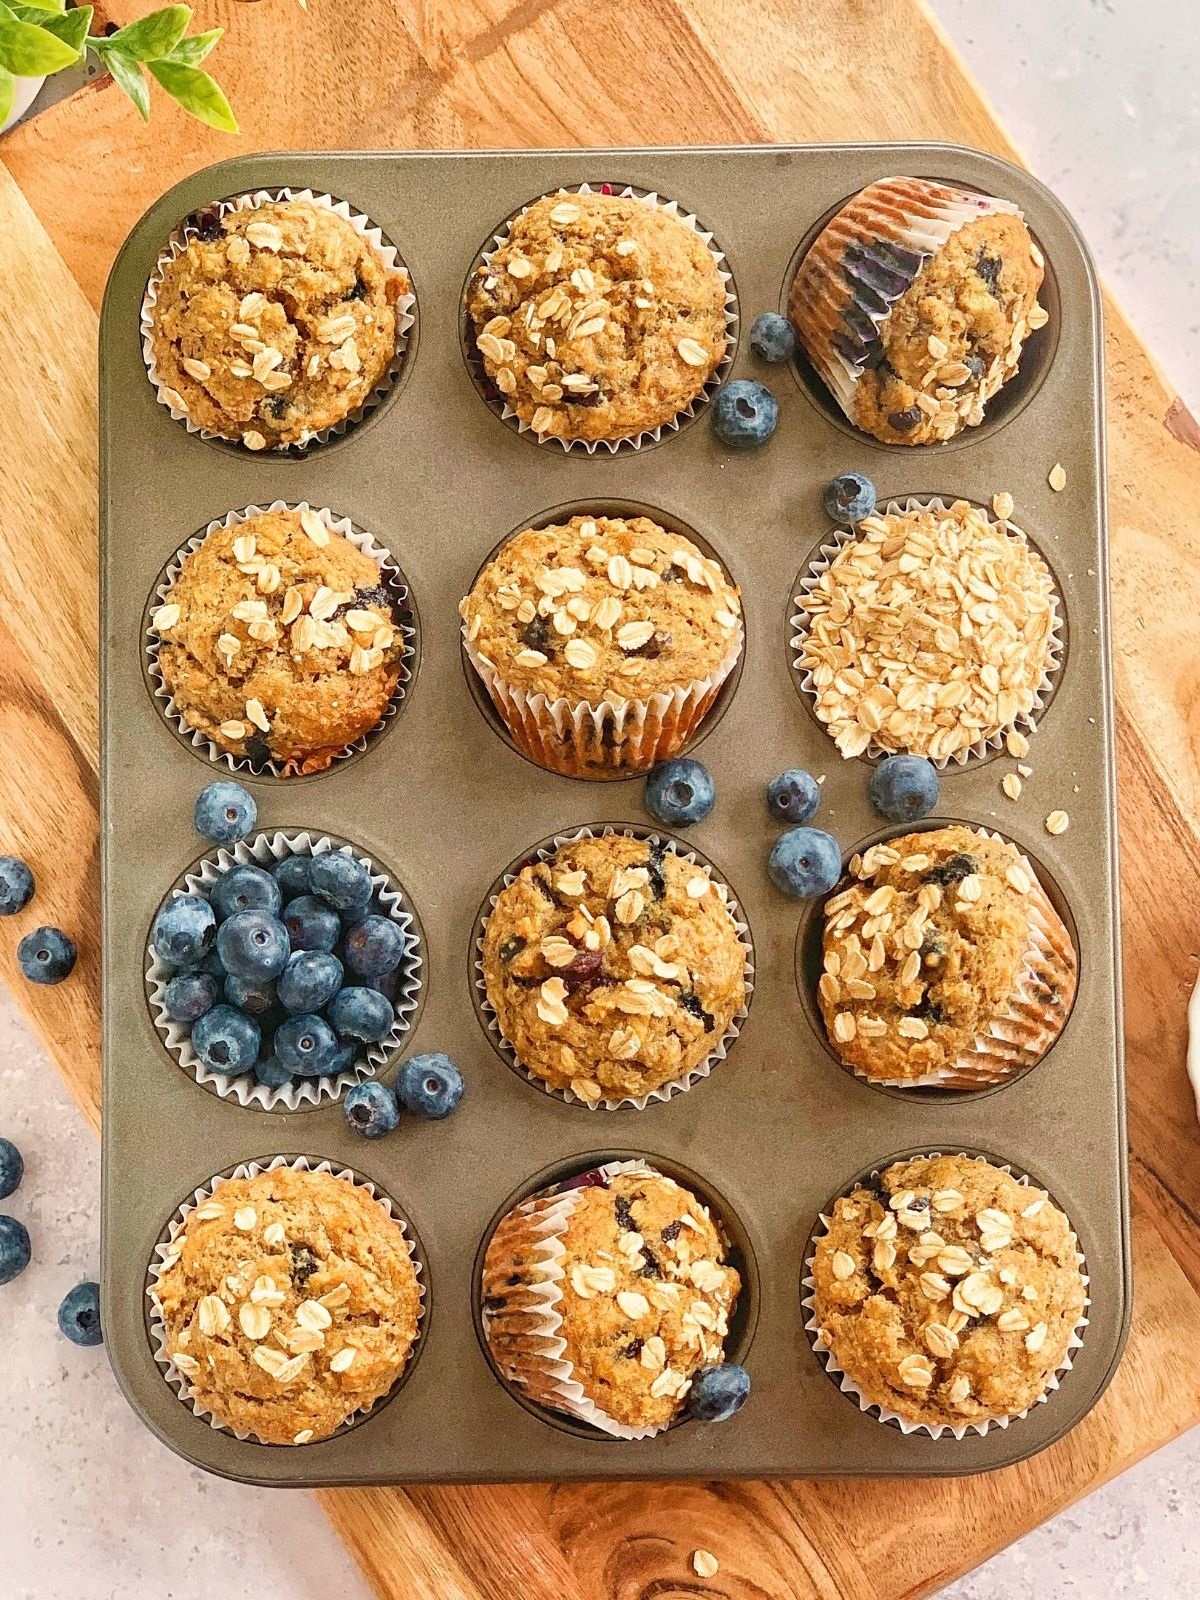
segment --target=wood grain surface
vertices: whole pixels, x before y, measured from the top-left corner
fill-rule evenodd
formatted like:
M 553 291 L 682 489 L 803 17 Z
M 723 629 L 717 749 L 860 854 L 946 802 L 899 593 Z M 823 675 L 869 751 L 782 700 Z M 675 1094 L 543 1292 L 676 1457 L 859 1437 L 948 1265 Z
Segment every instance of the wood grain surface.
M 202 130 L 155 93 L 154 123 L 145 129 L 106 79 L 34 119 L 0 145 L 0 373 L 0 466 L 6 490 L 0 557 L 0 845 L 29 855 L 44 887 L 36 913 L 83 932 L 79 976 L 55 991 L 20 985 L 12 970 L 12 938 L 0 943 L 2 970 L 93 1125 L 98 1121 L 96 898 L 94 313 L 115 251 L 134 220 L 170 183 L 222 156 L 257 148 L 493 147 L 940 138 L 1018 157 L 995 117 L 919 0 L 477 0 L 311 0 L 307 18 L 288 0 L 249 4 L 198 4 L 198 26 L 229 29 L 213 61 L 243 121 L 240 142 Z M 1200 905 L 1200 632 L 1200 533 L 1162 511 L 1200 500 L 1200 434 L 1109 298 L 1106 348 L 1120 753 L 1123 915 L 1134 1218 L 1135 1318 L 1127 1354 L 1111 1388 L 1083 1425 L 1034 1460 L 981 1479 L 939 1481 L 536 1486 L 323 1492 L 319 1499 L 378 1594 L 400 1600 L 664 1600 L 702 1594 L 745 1600 L 910 1600 L 938 1587 L 1200 1419 L 1200 1142 L 1184 1071 L 1185 998 L 1196 971 L 1200 934 L 1185 908 Z M 690 1553 L 701 1546 L 718 1554 L 721 1570 L 706 1582 L 692 1574 Z M 152 0 L 114 0 L 105 10 L 120 22 L 152 8 Z

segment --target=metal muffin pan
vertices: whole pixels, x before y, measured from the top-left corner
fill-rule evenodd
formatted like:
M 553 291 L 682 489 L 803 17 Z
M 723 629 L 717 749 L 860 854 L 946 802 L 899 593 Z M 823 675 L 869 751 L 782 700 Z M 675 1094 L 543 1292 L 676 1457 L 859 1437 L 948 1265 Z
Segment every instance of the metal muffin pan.
M 978 151 L 915 145 L 650 151 L 249 156 L 197 173 L 164 196 L 134 228 L 110 276 L 101 329 L 104 1094 L 103 1290 L 107 1345 L 121 1385 L 149 1427 L 186 1459 L 234 1479 L 276 1485 L 579 1479 L 963 1474 L 1012 1464 L 1060 1437 L 1092 1407 L 1114 1371 L 1128 1327 L 1130 1283 L 1120 1007 L 1112 699 L 1108 629 L 1099 291 L 1085 246 L 1057 200 L 1028 175 Z M 884 498 L 1014 495 L 1014 518 L 1054 566 L 1070 620 L 1070 653 L 1027 761 L 1034 771 L 1017 803 L 998 788 L 1006 760 L 972 763 L 943 777 L 943 815 L 1009 834 L 1043 869 L 1076 934 L 1081 973 L 1073 1014 L 1047 1059 L 1016 1081 L 978 1096 L 880 1092 L 835 1064 L 815 1033 L 796 981 L 796 943 L 807 909 L 772 889 L 764 862 L 778 830 L 762 802 L 767 779 L 792 764 L 826 775 L 819 821 L 849 851 L 885 830 L 867 803 L 868 762 L 843 760 L 797 694 L 788 645 L 795 579 L 828 530 L 819 489 L 849 467 L 869 473 Z M 143 610 L 166 560 L 199 528 L 233 508 L 279 499 L 328 507 L 372 533 L 402 565 L 422 620 L 419 668 L 397 724 L 356 759 L 304 779 L 249 779 L 264 829 L 295 828 L 351 840 L 403 885 L 426 934 L 423 1007 L 408 1047 L 449 1051 L 469 1079 L 465 1104 L 442 1125 L 409 1120 L 379 1144 L 357 1139 L 335 1103 L 292 1114 L 245 1108 L 204 1091 L 169 1056 L 146 1007 L 143 974 L 147 933 L 162 895 L 201 850 L 190 820 L 197 790 L 220 770 L 174 736 L 157 711 L 142 672 Z M 745 661 L 699 751 L 719 786 L 715 812 L 685 836 L 729 884 L 752 931 L 756 962 L 754 1003 L 725 1063 L 687 1092 L 638 1112 L 571 1106 L 524 1081 L 495 1054 L 472 1004 L 471 945 L 480 902 L 501 871 L 548 836 L 598 822 L 646 825 L 640 779 L 588 784 L 541 771 L 518 754 L 480 705 L 461 656 L 457 603 L 501 537 L 561 507 L 620 502 L 691 528 L 725 559 L 744 591 Z M 1092 1306 L 1084 1343 L 1059 1390 L 1021 1422 L 960 1441 L 902 1434 L 858 1410 L 812 1355 L 800 1302 L 804 1254 L 818 1211 L 856 1175 L 913 1149 L 984 1151 L 1034 1175 L 1068 1210 L 1087 1258 Z M 331 1440 L 289 1450 L 252 1444 L 211 1428 L 177 1400 L 152 1358 L 144 1294 L 147 1264 L 167 1218 L 194 1188 L 237 1163 L 282 1154 L 327 1158 L 381 1184 L 420 1233 L 432 1303 L 421 1357 L 392 1403 Z M 712 230 L 737 283 L 741 324 L 734 372 L 764 378 L 780 397 L 780 428 L 766 449 L 737 456 L 720 448 L 704 416 L 649 448 L 592 454 L 539 445 L 491 412 L 462 357 L 463 282 L 478 251 L 508 214 L 557 186 L 608 181 L 675 198 Z M 496 1379 L 476 1337 L 475 1261 L 500 1206 L 539 1175 L 574 1171 L 633 1152 L 697 1174 L 734 1214 L 725 1220 L 756 1266 L 745 1358 L 755 1385 L 749 1405 L 728 1424 L 681 1424 L 646 1442 L 594 1438 L 521 1405 Z M 291 456 L 252 455 L 191 436 L 155 399 L 139 350 L 138 306 L 158 249 L 180 217 L 225 195 L 285 184 L 331 193 L 367 213 L 400 248 L 413 275 L 419 330 L 394 393 L 345 435 Z M 763 368 L 748 355 L 746 328 L 759 309 L 782 307 L 798 247 L 821 218 L 874 177 L 924 174 L 1003 194 L 1021 204 L 1048 260 L 1051 321 L 1026 348 L 1033 376 L 987 425 L 940 447 L 883 447 L 834 418 L 798 369 Z M 1052 838 L 1043 818 L 1061 807 L 1071 828 Z M 1063 494 L 1046 484 L 1056 460 L 1067 470 Z

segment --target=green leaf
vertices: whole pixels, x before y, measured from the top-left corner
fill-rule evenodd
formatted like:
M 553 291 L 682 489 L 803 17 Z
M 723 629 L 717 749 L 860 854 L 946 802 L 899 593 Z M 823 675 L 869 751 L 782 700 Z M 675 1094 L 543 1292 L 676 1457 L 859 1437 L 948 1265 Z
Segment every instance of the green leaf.
M 131 61 L 118 50 L 104 50 L 99 52 L 111 76 L 133 103 L 144 121 L 148 121 L 150 116 L 150 101 L 149 88 L 140 65 Z
M 21 20 L 0 20 L 0 66 L 18 76 L 34 77 L 53 74 L 73 64 L 77 58 L 78 51 L 42 27 Z
M 51 33 L 72 47 L 78 53 L 82 51 L 93 16 L 93 6 L 87 5 L 76 7 L 68 11 L 48 17 L 41 25 L 44 30 Z
M 128 25 L 109 37 L 108 43 L 131 60 L 145 62 L 168 56 L 185 34 L 192 17 L 190 6 L 174 5 L 152 13 Z
M 6 69 L 0 68 L 0 127 L 6 121 L 12 110 L 15 94 L 15 79 L 12 73 Z
M 65 0 L 24 0 L 24 9 L 40 11 L 46 13 L 62 13 L 65 7 Z
M 234 133 L 239 132 L 238 124 L 224 92 L 209 74 L 197 68 L 165 60 L 155 60 L 148 63 L 149 70 L 162 87 L 188 112 L 202 122 L 219 130 Z
M 203 62 L 224 33 L 223 28 L 215 28 L 204 33 L 181 39 L 165 59 L 183 65 L 196 67 Z

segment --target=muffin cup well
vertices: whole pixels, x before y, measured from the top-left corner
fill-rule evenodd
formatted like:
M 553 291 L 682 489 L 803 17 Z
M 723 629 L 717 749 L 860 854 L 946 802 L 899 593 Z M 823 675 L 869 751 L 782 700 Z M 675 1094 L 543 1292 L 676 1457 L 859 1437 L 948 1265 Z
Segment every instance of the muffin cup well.
M 847 419 L 858 427 L 854 412 L 856 387 L 869 362 L 872 346 L 895 303 L 909 289 L 929 259 L 964 225 L 994 214 L 1022 215 L 1018 206 L 1003 199 L 919 178 L 896 177 L 877 180 L 847 202 L 827 224 L 804 256 L 788 294 L 788 313 L 807 355 Z M 974 391 L 981 404 L 998 391 L 1007 375 L 998 370 L 984 377 Z M 1021 350 L 1023 329 L 1010 346 L 1014 369 Z
M 344 433 L 379 404 L 398 377 L 415 317 L 416 296 L 411 292 L 411 280 L 397 250 L 370 219 L 334 197 L 306 189 L 281 188 L 241 194 L 214 202 L 219 216 L 279 201 L 303 201 L 328 209 L 346 221 L 368 243 L 389 271 L 404 271 L 410 289 L 396 299 L 396 350 L 381 383 L 355 410 L 329 428 L 317 431 L 299 443 L 276 446 L 269 454 L 296 453 Z M 197 231 L 186 218 L 173 232 L 159 256 L 147 284 L 140 314 L 143 360 L 158 399 L 176 421 L 183 421 L 188 432 L 246 449 L 242 440 L 204 429 L 192 422 L 181 402 L 181 397 L 158 377 L 153 351 L 153 314 L 164 271 L 168 263 L 183 253 Z
M 748 926 L 741 918 L 737 902 L 723 881 L 716 877 L 711 864 L 667 835 L 620 825 L 599 825 L 557 835 L 539 846 L 503 875 L 500 888 L 510 887 L 524 866 L 550 859 L 561 846 L 581 839 L 620 835 L 659 844 L 705 871 L 715 883 L 732 918 L 745 953 L 744 998 L 728 1029 L 707 1057 L 683 1075 L 639 1096 L 588 1102 L 567 1089 L 557 1089 L 525 1066 L 503 1035 L 495 1012 L 488 999 L 482 956 L 487 923 L 501 891 L 492 892 L 478 918 L 474 949 L 474 985 L 476 992 L 476 1008 L 490 1040 L 506 1060 L 527 1082 L 568 1104 L 612 1111 L 626 1106 L 641 1111 L 651 1102 L 665 1102 L 707 1077 L 728 1054 L 748 1012 L 754 985 L 754 952 Z
M 829 1375 L 843 1392 L 852 1396 L 861 1410 L 885 1424 L 895 1424 L 903 1434 L 924 1433 L 935 1439 L 948 1435 L 960 1440 L 972 1432 L 982 1437 L 992 1426 L 1004 1429 L 1027 1416 L 1031 1407 L 1009 1417 L 964 1423 L 960 1428 L 942 1424 L 913 1423 L 876 1401 L 871 1401 L 837 1363 L 832 1352 L 823 1340 L 814 1307 L 815 1285 L 814 1267 L 817 1244 L 829 1228 L 834 1204 L 864 1182 L 878 1182 L 882 1168 L 876 1168 L 865 1178 L 858 1178 L 833 1197 L 826 1211 L 820 1213 L 806 1250 L 801 1305 L 809 1314 L 804 1324 L 811 1346 Z M 1073 1365 L 1073 1351 L 1081 1347 L 1090 1303 L 1086 1262 L 1076 1240 L 1077 1262 L 1081 1272 L 1085 1292 L 1083 1310 L 1070 1338 L 1065 1360 L 1048 1378 L 1045 1388 L 1033 1403 L 1044 1404 Z M 1024 1185 L 1044 1188 L 1010 1163 L 992 1161 L 988 1163 L 1008 1173 Z M 937 1158 L 945 1152 L 931 1151 L 897 1159 Z M 969 1152 L 956 1152 L 966 1160 L 987 1161 L 987 1157 Z
M 424 958 L 420 928 L 402 890 L 360 850 L 325 836 L 278 832 L 260 833 L 203 859 L 185 875 L 179 892 L 207 896 L 220 876 L 237 865 L 255 865 L 267 869 L 287 855 L 311 856 L 339 850 L 351 854 L 368 866 L 374 891 L 386 914 L 404 930 L 406 950 L 394 1000 L 395 1020 L 386 1038 L 378 1044 L 360 1045 L 353 1069 L 330 1078 L 295 1077 L 291 1085 L 273 1087 L 259 1083 L 252 1072 L 235 1077 L 215 1073 L 202 1062 L 191 1046 L 189 1029 L 167 1016 L 164 991 L 173 973 L 148 943 L 145 981 L 154 1024 L 169 1052 L 184 1071 L 219 1097 L 246 1107 L 290 1111 L 336 1101 L 353 1085 L 378 1075 L 405 1041 L 419 1008 Z
M 992 519 L 1002 528 L 1020 537 L 1043 562 L 1054 586 L 1051 601 L 1052 624 L 1048 641 L 1046 665 L 1031 708 L 988 737 L 978 739 L 952 755 L 936 758 L 925 756 L 941 771 L 980 761 L 1003 749 L 1009 731 L 1033 732 L 1054 691 L 1065 655 L 1063 600 L 1055 574 L 1021 528 L 1007 519 Z M 797 581 L 792 604 L 798 608 L 789 618 L 789 625 L 796 630 L 788 642 L 793 652 L 800 649 L 810 630 L 809 616 L 805 608 L 805 596 L 815 590 L 837 553 L 861 537 L 858 528 L 831 529 L 803 575 Z M 874 514 L 880 516 L 930 512 L 943 516 L 951 509 L 941 497 L 911 497 L 889 501 Z M 828 736 L 828 727 L 816 712 L 818 690 L 811 673 L 802 667 L 798 657 L 791 662 L 794 679 L 818 723 Z M 873 761 L 897 752 L 872 740 L 863 755 Z
M 197 1190 L 170 1216 L 147 1269 L 146 1295 L 153 1357 L 180 1400 L 214 1430 L 233 1434 L 239 1440 L 278 1446 L 221 1422 L 199 1402 L 190 1384 L 167 1354 L 167 1335 L 157 1297 L 157 1283 L 179 1258 L 181 1250 L 174 1244 L 193 1211 L 212 1198 L 227 1181 L 254 1177 L 283 1168 L 329 1174 L 366 1191 L 400 1228 L 416 1275 L 419 1298 L 416 1333 L 402 1372 L 398 1375 L 390 1390 L 368 1406 L 351 1413 L 330 1437 L 335 1437 L 366 1419 L 379 1406 L 386 1403 L 411 1372 L 424 1331 L 427 1292 L 423 1266 L 412 1231 L 388 1194 L 350 1168 L 337 1168 L 329 1161 L 277 1156 L 266 1162 L 244 1162 L 227 1175 L 218 1175 Z
M 321 771 L 364 751 L 388 728 L 404 701 L 415 673 L 417 654 L 416 614 L 407 581 L 390 551 L 350 521 L 325 508 L 277 500 L 266 506 L 249 505 L 212 521 L 175 553 L 156 585 L 147 608 L 144 640 L 145 670 L 157 708 L 178 735 L 211 762 L 227 766 L 231 772 L 285 779 L 306 774 L 304 763 L 271 761 L 256 764 L 250 757 L 222 751 L 204 732 L 191 726 L 178 711 L 163 676 L 160 660 L 161 640 L 153 625 L 154 611 L 163 603 L 180 575 L 185 561 L 213 533 L 266 513 L 313 510 L 330 531 L 340 535 L 376 563 L 398 611 L 397 624 L 404 643 L 396 685 L 379 725 L 330 757 Z
M 726 348 L 720 364 L 699 395 L 668 422 L 614 439 L 569 439 L 534 432 L 529 423 L 522 421 L 490 378 L 476 349 L 476 330 L 463 302 L 463 347 L 472 379 L 491 408 L 516 431 L 541 444 L 556 444 L 566 451 L 581 449 L 592 456 L 601 446 L 614 455 L 620 448 L 635 449 L 660 441 L 664 433 L 677 431 L 683 422 L 694 417 L 728 375 L 736 348 L 738 311 L 735 287 L 723 252 L 714 244 L 712 232 L 704 229 L 695 215 L 684 211 L 676 200 L 667 199 L 654 192 L 643 192 L 630 186 L 581 184 L 565 186 L 532 199 L 511 215 L 494 234 L 479 256 L 490 267 L 493 254 L 507 243 L 514 223 L 540 200 L 555 195 L 609 193 L 625 199 L 635 199 L 651 208 L 658 209 L 690 228 L 707 247 L 719 271 L 724 288 L 724 315 L 726 327 Z

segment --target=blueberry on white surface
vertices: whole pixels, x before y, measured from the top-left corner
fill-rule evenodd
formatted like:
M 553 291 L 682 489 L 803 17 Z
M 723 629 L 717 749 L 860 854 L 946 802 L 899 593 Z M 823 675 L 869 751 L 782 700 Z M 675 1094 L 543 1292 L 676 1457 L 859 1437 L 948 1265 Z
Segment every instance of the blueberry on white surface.
M 0 1138 L 0 1199 L 7 1198 L 17 1190 L 22 1180 L 24 1169 L 23 1159 L 16 1145 L 6 1138 Z
M 63 1335 L 74 1344 L 85 1347 L 97 1346 L 103 1342 L 100 1312 L 100 1294 L 98 1282 L 84 1281 L 72 1288 L 61 1302 L 57 1315 L 58 1326 Z
M 28 1232 L 24 1225 L 17 1219 L 5 1214 L 0 1214 L 0 1285 L 10 1282 L 22 1273 L 29 1264 L 31 1257 L 31 1246 Z

